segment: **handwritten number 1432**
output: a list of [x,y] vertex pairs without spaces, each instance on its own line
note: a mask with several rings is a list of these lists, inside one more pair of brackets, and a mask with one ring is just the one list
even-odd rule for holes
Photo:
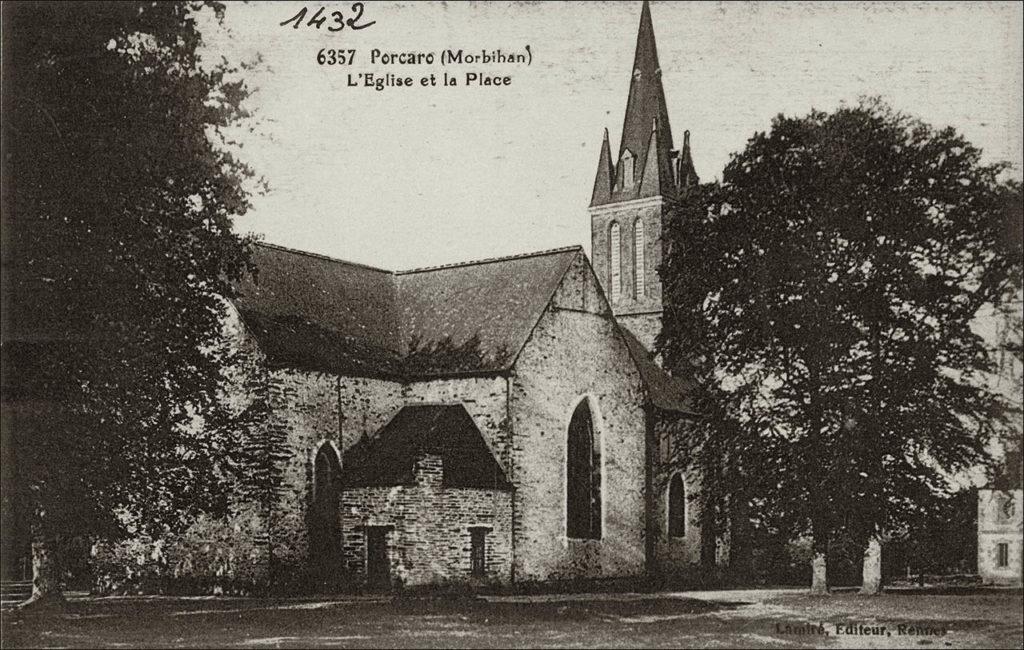
[[328,15],[323,7],[318,8],[316,12],[306,21],[308,10],[305,6],[294,16],[280,23],[282,27],[290,24],[295,29],[299,29],[303,25],[320,29],[326,25],[327,30],[333,32],[342,31],[347,25],[350,29],[357,30],[364,29],[375,24],[376,20],[365,23],[358,22],[363,19],[364,6],[362,2],[356,2],[351,5],[352,15],[346,19],[341,11],[332,11]]

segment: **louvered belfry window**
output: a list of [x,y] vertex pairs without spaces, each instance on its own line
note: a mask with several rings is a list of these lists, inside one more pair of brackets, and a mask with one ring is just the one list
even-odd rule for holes
[[575,409],[569,427],[567,457],[567,536],[571,538],[584,539],[600,539],[602,533],[601,464],[600,443],[599,436],[595,429],[588,401],[584,398]]
[[621,292],[621,230],[618,222],[612,222],[609,229],[609,292],[612,303],[618,303]]
[[645,295],[645,228],[642,218],[637,218],[634,224],[634,295],[637,300],[642,299]]

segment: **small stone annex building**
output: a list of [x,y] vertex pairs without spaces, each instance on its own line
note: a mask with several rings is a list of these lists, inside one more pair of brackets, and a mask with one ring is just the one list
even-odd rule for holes
[[260,543],[272,544],[275,561],[334,571],[368,583],[409,585],[481,580],[499,583],[689,573],[701,564],[700,517],[695,499],[700,477],[681,455],[694,387],[664,373],[651,353],[661,321],[661,226],[666,212],[696,181],[686,136],[681,153],[673,148],[649,5],[644,1],[619,154],[613,163],[606,130],[591,202],[593,266],[580,246],[433,268],[393,272],[270,245],[256,247],[257,274],[245,281],[231,307],[238,341],[253,348],[269,373],[269,418],[266,425],[284,433],[288,447],[282,496],[273,510],[273,525],[255,524],[248,547],[243,526],[236,522],[218,572],[235,575],[261,571]]

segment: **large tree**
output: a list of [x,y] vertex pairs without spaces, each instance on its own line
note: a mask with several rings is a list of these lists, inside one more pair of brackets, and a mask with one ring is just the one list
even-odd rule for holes
[[1000,303],[1021,270],[1020,238],[1006,235],[1019,229],[1020,186],[999,182],[1006,166],[981,163],[981,153],[952,128],[936,129],[869,99],[856,106],[794,118],[777,117],[768,133],[757,133],[726,167],[722,183],[703,186],[675,213],[665,232],[669,250],[662,268],[666,308],[660,347],[670,368],[696,367],[707,390],[709,416],[702,425],[697,447],[728,450],[728,455],[706,461],[726,463],[720,482],[707,488],[734,500],[754,501],[774,527],[792,535],[811,534],[814,547],[814,589],[826,589],[825,559],[830,539],[840,531],[868,547],[934,493],[952,489],[948,476],[986,462],[986,445],[1006,413],[1002,398],[983,381],[992,368],[992,350],[971,326],[983,306]]
[[248,168],[231,155],[222,131],[247,116],[242,104],[247,92],[226,63],[211,65],[201,59],[198,16],[223,17],[224,7],[216,3],[3,3],[3,330],[5,438],[15,456],[17,501],[29,521],[34,572],[33,602],[60,595],[60,549],[67,540],[87,536],[111,537],[141,530],[160,532],[187,521],[194,512],[224,510],[234,469],[232,455],[240,446],[223,394],[230,348],[222,339],[223,301],[249,263],[248,242],[232,232],[232,217],[246,212]]

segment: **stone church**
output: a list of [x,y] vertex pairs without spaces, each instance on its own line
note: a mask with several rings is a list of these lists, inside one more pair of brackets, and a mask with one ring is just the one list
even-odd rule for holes
[[243,284],[231,310],[237,340],[255,349],[269,376],[269,426],[284,433],[288,448],[280,500],[273,509],[273,525],[233,523],[227,550],[206,543],[199,552],[218,553],[216,562],[189,557],[182,573],[215,566],[218,574],[244,575],[265,570],[261,544],[272,545],[276,561],[340,571],[351,579],[377,585],[467,582],[510,582],[686,574],[700,565],[701,519],[696,499],[700,477],[677,452],[692,413],[693,385],[664,373],[651,352],[661,321],[661,228],[666,210],[697,182],[685,133],[681,150],[674,149],[649,6],[643,3],[619,152],[613,160],[606,129],[590,206],[593,261],[580,246],[406,271],[389,271],[271,245],[256,248],[257,273]]

